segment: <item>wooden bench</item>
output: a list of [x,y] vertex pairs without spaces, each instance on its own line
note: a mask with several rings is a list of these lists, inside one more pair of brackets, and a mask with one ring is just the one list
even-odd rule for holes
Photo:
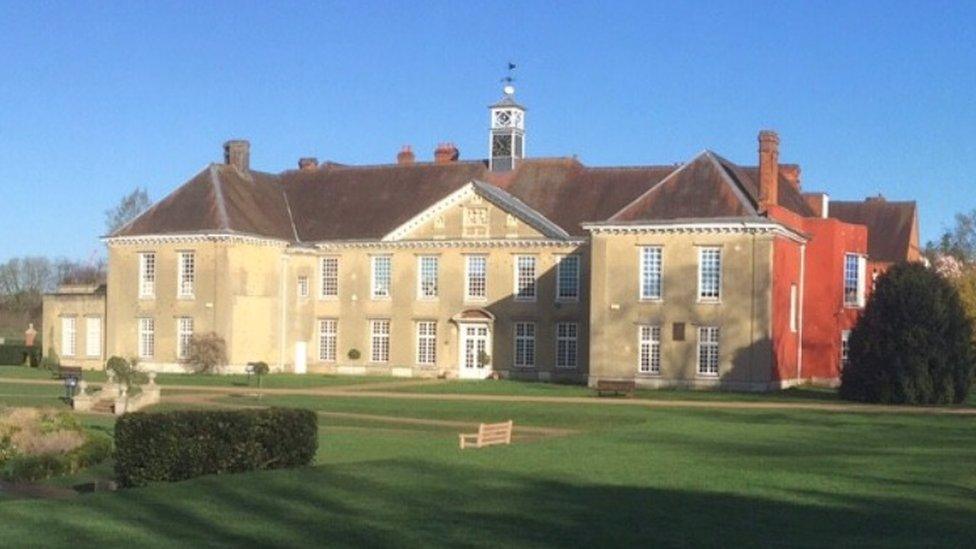
[[73,377],[79,380],[82,378],[82,367],[59,366],[57,378],[60,379],[65,379],[69,377]]
[[610,394],[615,395],[621,395],[629,397],[633,397],[636,386],[634,381],[620,380],[598,380],[596,387],[597,392],[600,397]]
[[469,434],[459,434],[460,449],[464,449],[468,447],[480,448],[486,446],[498,444],[510,444],[512,435],[513,425],[513,420],[506,421],[508,422],[489,424],[483,423],[479,425],[478,432]]

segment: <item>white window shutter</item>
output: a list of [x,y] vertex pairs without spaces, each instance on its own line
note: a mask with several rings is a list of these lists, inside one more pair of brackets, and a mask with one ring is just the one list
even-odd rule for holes
[[858,256],[858,274],[857,301],[859,307],[864,307],[866,303],[866,298],[865,294],[867,270],[866,257],[864,256]]

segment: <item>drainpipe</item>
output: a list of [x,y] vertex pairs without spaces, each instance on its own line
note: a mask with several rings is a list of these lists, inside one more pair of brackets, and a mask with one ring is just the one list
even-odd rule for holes
[[804,321],[803,308],[805,292],[805,272],[806,250],[806,243],[800,244],[801,257],[799,279],[799,288],[797,301],[798,313],[798,330],[797,339],[798,343],[797,356],[797,381],[799,382],[802,378],[802,365],[803,351],[802,347],[803,339],[803,331]]

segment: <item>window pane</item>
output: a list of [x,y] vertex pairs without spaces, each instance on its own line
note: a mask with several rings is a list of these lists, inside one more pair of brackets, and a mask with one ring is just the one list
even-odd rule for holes
[[532,256],[518,256],[516,259],[516,287],[515,289],[516,299],[527,300],[533,300],[536,296],[536,257]]
[[641,251],[641,299],[661,299],[662,277],[662,249],[659,247],[643,247]]
[[374,256],[372,259],[372,296],[375,298],[383,298],[390,297],[391,267],[391,258],[388,256]]
[[859,283],[860,277],[859,268],[860,264],[858,255],[853,254],[845,254],[844,281],[844,302],[848,305],[857,305],[859,302]]
[[561,257],[557,265],[557,299],[578,299],[579,295],[579,257],[574,255]]
[[319,322],[319,359],[322,361],[333,362],[336,360],[337,338],[337,320],[333,319],[321,319]]
[[321,290],[320,295],[323,297],[334,297],[338,296],[338,271],[339,259],[335,257],[327,257],[321,259]]
[[698,345],[698,374],[711,376],[718,375],[719,367],[719,327],[698,327],[698,334],[699,338]]
[[639,327],[639,341],[640,345],[639,364],[639,373],[654,374],[660,373],[661,358],[660,351],[660,326],[643,325]]
[[720,298],[721,274],[721,250],[717,248],[701,248],[699,252],[699,299],[709,301],[718,301]]
[[76,351],[76,318],[72,317],[65,317],[61,319],[62,335],[62,346],[61,353],[65,356],[74,356]]
[[139,296],[145,298],[150,298],[154,296],[155,286],[155,253],[142,253],[138,256],[140,261]]
[[515,354],[514,365],[518,367],[531,367],[535,366],[535,335],[536,325],[532,322],[517,322],[515,325]]
[[439,261],[437,256],[423,256],[419,258],[419,283],[418,292],[420,298],[434,298],[438,296]]
[[466,260],[467,264],[466,275],[466,298],[479,300],[486,298],[487,258],[484,256],[467,256]]
[[194,330],[194,322],[192,317],[182,317],[177,319],[177,358],[184,359],[188,358],[190,342],[192,338]]
[[371,362],[386,362],[389,360],[390,330],[390,325],[389,320],[375,320],[370,321],[371,331]]
[[139,356],[142,358],[152,358],[154,355],[154,319],[150,318],[139,318],[139,339],[138,344]]
[[557,348],[556,351],[556,366],[569,368],[577,366],[577,347],[578,323],[556,323]]
[[178,256],[178,297],[193,297],[194,293],[195,271],[195,256],[193,252],[180,252]]
[[88,317],[86,320],[86,355],[90,357],[97,357],[101,356],[101,317]]
[[423,321],[417,323],[417,364],[431,365],[436,363],[436,346],[437,324],[433,321]]

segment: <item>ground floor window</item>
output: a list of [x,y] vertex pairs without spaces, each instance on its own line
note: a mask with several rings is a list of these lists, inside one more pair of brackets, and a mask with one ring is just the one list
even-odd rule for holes
[[556,367],[565,368],[573,368],[577,366],[578,344],[578,323],[572,322],[561,322],[556,324]]
[[390,344],[390,321],[386,319],[381,320],[370,320],[371,344],[371,362],[380,363],[384,363],[389,361]]
[[76,355],[76,343],[77,339],[76,328],[76,317],[61,317],[61,324],[62,334],[61,354],[68,357]]
[[432,365],[436,363],[436,349],[437,327],[436,321],[421,321],[417,323],[417,363],[423,365]]
[[720,331],[719,327],[709,326],[700,326],[698,329],[698,372],[700,375],[713,376],[717,376],[719,372],[719,345]]
[[332,362],[336,361],[337,337],[337,319],[319,319],[319,361]]
[[177,319],[177,359],[184,360],[189,357],[189,350],[194,331],[194,319],[191,317],[181,317]]
[[638,327],[639,329],[639,372],[643,374],[659,374],[661,367],[660,336],[661,332],[660,326],[652,325],[642,325]]
[[534,322],[516,322],[514,328],[514,367],[535,367],[535,344],[536,326]]
[[154,318],[139,318],[138,325],[139,332],[138,347],[139,358],[153,358],[155,349],[154,326]]
[[86,355],[89,357],[101,357],[102,328],[101,317],[86,317]]
[[849,346],[850,330],[845,330],[841,332],[841,357],[840,364],[842,370],[847,367],[849,363],[849,352],[850,348]]

